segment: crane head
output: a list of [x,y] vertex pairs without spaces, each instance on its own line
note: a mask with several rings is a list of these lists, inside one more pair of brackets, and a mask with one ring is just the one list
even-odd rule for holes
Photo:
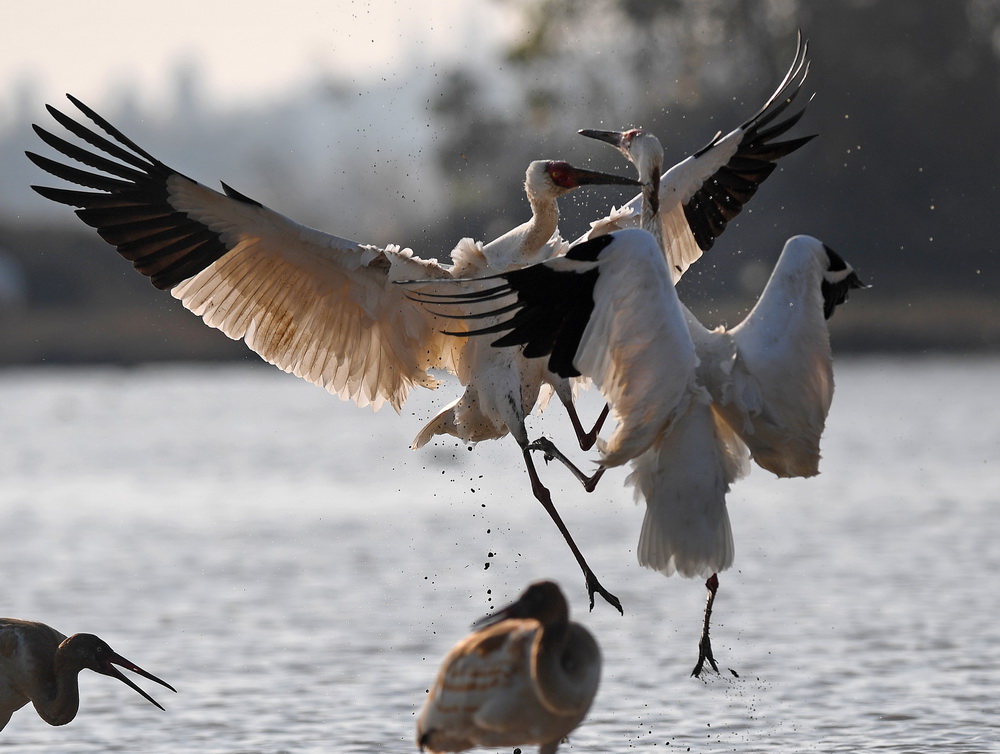
[[659,186],[663,163],[663,148],[657,137],[639,128],[632,128],[625,131],[609,131],[593,129],[583,129],[577,132],[584,136],[602,141],[616,147],[636,168],[642,185],[646,186],[645,192],[654,212],[658,211],[659,203]]
[[630,178],[575,167],[568,162],[551,160],[537,160],[528,165],[525,182],[526,190],[537,195],[549,195],[560,196],[583,185],[622,185],[639,186],[639,182]]
[[582,129],[578,131],[580,135],[602,141],[613,146],[627,156],[629,147],[635,136],[644,132],[638,128],[633,128],[625,131],[613,131],[594,129]]
[[619,150],[639,170],[640,180],[648,183],[654,175],[658,177],[662,169],[663,155],[663,148],[657,137],[639,128],[633,128],[625,131],[609,131],[593,129],[584,129],[577,131],[581,135],[598,140],[609,144]]

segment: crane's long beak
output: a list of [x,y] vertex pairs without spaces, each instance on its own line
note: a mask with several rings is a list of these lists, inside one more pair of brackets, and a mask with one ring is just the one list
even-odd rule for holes
[[573,167],[573,176],[577,185],[619,185],[642,186],[640,182],[631,178]]
[[626,132],[616,131],[611,131],[592,129],[582,129],[577,132],[583,136],[599,140],[609,144],[619,149],[623,149],[623,139]]
[[116,678],[133,689],[154,705],[162,710],[164,709],[159,703],[111,664],[112,662],[146,678],[158,683],[176,693],[176,689],[161,679],[144,670],[127,659],[113,652],[105,661],[101,673]]

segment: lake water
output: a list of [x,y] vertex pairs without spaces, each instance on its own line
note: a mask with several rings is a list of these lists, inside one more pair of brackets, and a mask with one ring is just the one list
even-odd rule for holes
[[[0,371],[0,573],[0,614],[46,622],[65,633],[90,631],[179,690],[177,694],[137,678],[167,709],[160,712],[122,684],[92,673],[81,673],[81,713],[65,728],[45,726],[30,707],[20,710],[0,736],[0,750],[15,752],[411,752],[416,714],[441,658],[476,618],[513,598],[533,579],[555,577],[569,595],[574,617],[592,628],[604,652],[603,682],[589,717],[560,751],[823,752],[1000,752],[1000,405],[1000,359],[839,359],[836,394],[823,444],[822,475],[811,480],[779,480],[757,468],[729,494],[738,560],[722,577],[712,636],[723,674],[691,679],[705,593],[700,581],[665,577],[637,566],[634,555],[642,513],[622,484],[625,470],[611,471],[589,496],[556,465],[542,470],[557,504],[602,582],[624,601],[624,617],[600,601],[588,614],[583,580],[570,554],[528,488],[516,446],[509,438],[469,450],[451,441],[411,452],[407,445],[434,407],[452,398],[453,391],[416,395],[400,415],[355,408],[268,366]],[[531,425],[571,449],[561,407],[554,406]],[[596,417],[598,403],[591,393],[583,414]]]

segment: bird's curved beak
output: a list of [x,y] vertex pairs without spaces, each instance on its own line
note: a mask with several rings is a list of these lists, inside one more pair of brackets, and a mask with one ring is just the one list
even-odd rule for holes
[[640,182],[631,178],[573,167],[573,179],[577,185],[618,185],[641,186]]
[[105,661],[100,672],[104,674],[118,679],[133,689],[154,705],[163,710],[164,708],[153,698],[117,669],[114,665],[119,665],[139,675],[158,683],[176,693],[176,689],[161,679],[144,670],[127,659],[113,652]]
[[577,134],[590,138],[599,140],[609,144],[619,149],[623,149],[623,139],[626,132],[616,131],[610,131],[594,129],[580,129]]

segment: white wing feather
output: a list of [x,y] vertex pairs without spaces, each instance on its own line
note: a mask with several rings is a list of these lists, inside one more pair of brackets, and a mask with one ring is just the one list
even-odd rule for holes
[[693,396],[708,395],[696,385],[695,372],[698,361],[674,287],[664,266],[662,253],[651,235],[640,229],[617,232],[615,241],[600,256],[601,273],[594,290],[594,308],[574,360],[577,369],[591,378],[610,404],[618,425],[611,437],[600,445],[603,465],[619,465],[639,455],[655,442],[660,431],[685,410]]
[[756,463],[779,476],[811,476],[817,474],[820,456],[819,443],[831,403],[834,388],[831,350],[820,285],[824,269],[822,245],[814,239],[798,237],[789,240],[758,303],[742,323],[730,331],[737,347],[737,360],[732,376],[732,399],[720,404],[720,410],[749,447]]
[[209,267],[171,289],[171,293],[208,324],[234,339],[240,339],[267,361],[341,397],[378,408],[387,400],[397,411],[414,384],[431,388],[438,384],[428,369],[455,369],[457,342],[442,335],[435,317],[410,301],[392,280],[447,278],[450,273],[435,261],[422,260],[405,251],[365,246],[302,226],[269,209],[228,197],[176,174],[168,182],[170,204],[219,234],[230,251]]
[[[741,126],[714,142],[712,146],[681,161],[662,174],[659,191],[660,206],[659,214],[663,228],[664,250],[673,281],[677,282],[691,265],[704,254],[696,241],[685,216],[683,207],[713,174],[729,162],[738,149],[745,132]],[[613,209],[609,216],[593,223],[590,231],[575,243],[621,229],[639,227],[641,220],[642,197],[640,193],[619,209]]]

